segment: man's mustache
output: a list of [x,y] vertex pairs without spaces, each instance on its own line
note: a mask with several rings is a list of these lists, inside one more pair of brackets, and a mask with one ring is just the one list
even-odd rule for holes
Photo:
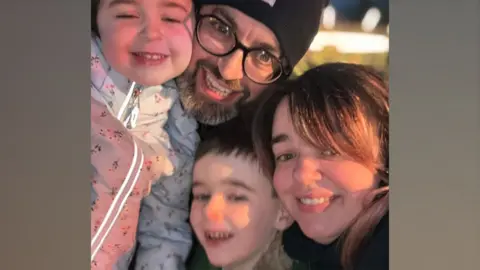
[[197,73],[200,68],[204,68],[209,70],[215,77],[218,80],[225,82],[228,88],[237,92],[242,92],[242,96],[239,101],[238,104],[243,104],[250,96],[250,92],[248,88],[244,87],[242,87],[241,82],[241,81],[237,79],[235,80],[224,80],[218,68],[216,65],[211,63],[206,60],[198,60],[197,62],[195,74]]

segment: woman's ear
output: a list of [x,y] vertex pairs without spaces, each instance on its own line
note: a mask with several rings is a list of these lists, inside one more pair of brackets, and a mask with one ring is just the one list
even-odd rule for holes
[[280,206],[279,210],[278,211],[277,219],[275,223],[275,228],[280,231],[282,231],[288,228],[293,223],[293,219],[289,213],[287,212],[283,206]]
[[384,186],[373,190],[367,195],[365,199],[365,203],[368,205],[379,198],[379,197],[383,196],[389,192],[389,186]]

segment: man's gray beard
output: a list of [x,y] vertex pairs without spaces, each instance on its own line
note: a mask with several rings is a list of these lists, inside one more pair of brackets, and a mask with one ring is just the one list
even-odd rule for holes
[[186,113],[193,117],[199,122],[206,125],[212,125],[212,126],[220,124],[230,120],[238,115],[238,110],[237,106],[227,106],[210,101],[203,97],[195,94],[195,83],[196,73],[198,70],[198,66],[193,74],[189,74],[185,72],[176,79],[177,85],[179,89],[179,96]]

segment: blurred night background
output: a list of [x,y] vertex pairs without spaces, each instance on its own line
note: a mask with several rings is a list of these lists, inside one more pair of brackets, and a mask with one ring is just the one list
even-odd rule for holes
[[310,68],[317,65],[328,62],[346,62],[370,65],[381,71],[388,77],[389,30],[389,0],[331,0],[330,4],[325,10],[320,23],[320,30],[313,42],[309,51],[295,68],[294,72],[294,76],[298,76]]

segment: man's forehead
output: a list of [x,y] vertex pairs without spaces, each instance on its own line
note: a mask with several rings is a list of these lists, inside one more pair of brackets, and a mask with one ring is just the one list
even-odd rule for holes
[[212,13],[224,19],[236,29],[237,36],[242,43],[248,47],[263,45],[267,45],[279,53],[281,52],[280,45],[273,31],[261,22],[234,8],[226,5],[206,5],[201,8],[201,14]]

